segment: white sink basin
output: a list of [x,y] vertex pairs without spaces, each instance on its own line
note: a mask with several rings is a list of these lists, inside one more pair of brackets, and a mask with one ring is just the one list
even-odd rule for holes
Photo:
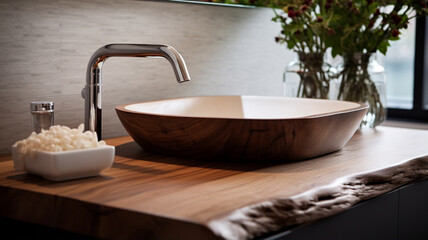
[[367,105],[350,102],[312,99],[273,97],[238,96],[205,96],[163,100],[123,105],[115,108],[122,123],[128,132],[140,146],[144,149],[166,155],[203,159],[211,159],[241,161],[292,161],[306,159],[335,151],[343,147],[351,137],[358,127],[367,110]]

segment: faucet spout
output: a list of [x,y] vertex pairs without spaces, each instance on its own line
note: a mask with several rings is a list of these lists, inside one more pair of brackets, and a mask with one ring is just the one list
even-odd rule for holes
[[173,47],[166,45],[138,44],[109,44],[98,49],[91,57],[87,67],[86,85],[82,92],[82,96],[85,100],[85,130],[96,132],[99,140],[101,139],[102,93],[102,64],[110,57],[164,57],[171,63],[178,83],[190,81],[190,77],[184,60],[178,52]]

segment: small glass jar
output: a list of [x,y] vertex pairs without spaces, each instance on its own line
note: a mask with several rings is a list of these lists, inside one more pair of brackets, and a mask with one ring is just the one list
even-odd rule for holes
[[30,106],[32,117],[33,127],[33,131],[37,133],[40,133],[42,129],[48,130],[50,126],[54,125],[54,103],[49,101],[38,101],[36,102],[32,102],[31,101]]

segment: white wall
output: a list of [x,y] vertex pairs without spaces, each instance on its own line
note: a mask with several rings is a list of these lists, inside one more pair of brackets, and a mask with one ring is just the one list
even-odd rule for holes
[[1,0],[0,7],[0,153],[8,152],[13,143],[28,136],[32,130],[29,102],[40,100],[50,100],[55,102],[55,123],[74,127],[83,122],[84,102],[79,94],[85,83],[85,74],[88,61],[94,51],[105,44],[114,43],[150,43],[168,44],[176,48],[185,59],[192,79],[191,83],[177,84],[170,64],[164,59],[110,58],[103,66],[103,136],[108,138],[127,134],[117,117],[113,106],[142,101],[186,96],[207,95],[282,95],[282,70],[291,59],[291,52],[274,42],[274,37],[280,30],[279,24],[272,22],[273,12],[267,8],[239,8],[165,2],[110,0],[87,1],[83,0]]

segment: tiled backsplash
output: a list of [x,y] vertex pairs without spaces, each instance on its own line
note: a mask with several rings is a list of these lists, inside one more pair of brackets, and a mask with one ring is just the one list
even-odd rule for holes
[[142,101],[187,96],[214,95],[282,95],[282,72],[285,66],[291,59],[291,52],[274,42],[274,36],[280,32],[280,26],[270,20],[274,14],[270,8],[240,8],[164,2],[111,0],[94,1],[76,0],[39,1],[25,0],[1,0],[0,5],[0,98],[2,103],[0,107],[0,153],[7,153],[14,142],[28,136],[31,131],[31,118],[29,107],[31,101],[50,100],[55,102],[55,123],[72,127],[76,127],[83,122],[84,102],[80,94],[85,83],[86,69],[90,57],[95,50],[104,45],[111,43],[152,43],[167,44],[176,48],[186,61],[192,81],[191,83],[177,84],[170,63],[163,59],[110,58],[103,66],[103,136],[107,138],[127,134],[118,119],[113,106]]

